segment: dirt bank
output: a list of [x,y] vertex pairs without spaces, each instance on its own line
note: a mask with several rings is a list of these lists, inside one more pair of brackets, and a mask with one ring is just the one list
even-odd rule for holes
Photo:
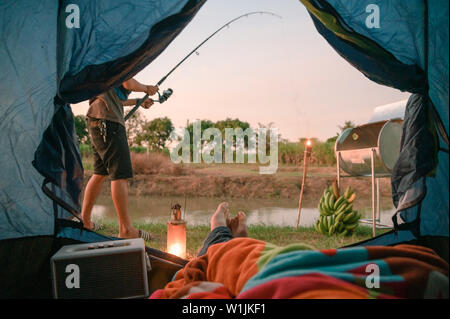
[[[301,188],[301,175],[298,167],[280,167],[277,173],[273,175],[259,175],[257,167],[246,165],[237,166],[215,165],[209,166],[185,167],[181,175],[153,174],[137,174],[129,183],[131,195],[144,196],[175,196],[202,197],[233,198],[266,198],[297,199]],[[335,177],[335,167],[312,167],[309,172],[304,191],[305,205],[315,205],[319,200],[325,188],[330,185]],[[358,204],[364,206],[370,206],[371,196],[371,183],[369,178],[347,178],[342,180],[341,190],[351,185],[356,191],[359,199]],[[392,205],[390,179],[381,179],[382,206]],[[109,183],[105,184],[104,192],[109,192]],[[90,177],[91,172],[87,171],[85,181]]]

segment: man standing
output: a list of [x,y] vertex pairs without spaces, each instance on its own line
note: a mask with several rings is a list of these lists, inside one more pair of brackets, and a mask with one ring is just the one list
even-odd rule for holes
[[[150,96],[156,94],[158,90],[158,86],[144,85],[133,79],[125,81],[121,86],[112,89],[88,101],[90,105],[86,119],[93,152],[94,166],[94,173],[86,186],[82,208],[82,218],[84,225],[87,229],[96,229],[91,219],[91,212],[107,175],[111,180],[111,194],[118,218],[119,224],[119,238],[142,238],[149,241],[151,237],[147,232],[135,229],[132,225],[128,210],[128,179],[133,177],[132,167],[126,132],[124,117],[124,106],[136,105],[136,99],[128,99],[128,95],[133,91],[146,93]],[[147,109],[153,105],[152,99],[148,99],[141,105]]]

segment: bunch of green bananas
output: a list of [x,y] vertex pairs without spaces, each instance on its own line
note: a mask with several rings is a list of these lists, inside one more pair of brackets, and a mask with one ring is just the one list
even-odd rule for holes
[[350,234],[355,230],[359,223],[360,215],[357,211],[353,210],[353,203],[356,197],[356,195],[350,186],[342,196],[340,197],[336,182],[334,184],[326,189],[320,201],[318,206],[320,214],[319,218],[314,226],[317,231],[323,234],[330,236],[334,234],[342,235],[344,236]]

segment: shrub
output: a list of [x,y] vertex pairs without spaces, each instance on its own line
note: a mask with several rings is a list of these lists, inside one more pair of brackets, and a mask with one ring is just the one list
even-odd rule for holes
[[81,143],[79,145],[79,150],[82,157],[88,157],[92,156],[92,149],[90,145]]
[[[279,158],[279,162],[283,164],[289,164],[298,165],[303,162],[304,156],[305,146],[303,142],[281,142],[278,146]],[[327,142],[321,142],[316,140],[313,144],[312,155],[311,162],[320,165],[334,165],[336,161],[334,153],[334,142],[331,141]]]
[[297,165],[301,163],[303,160],[305,146],[301,143],[283,142],[284,143],[279,143],[278,147],[279,157],[279,162],[283,163],[284,164],[293,164]]
[[147,148],[140,146],[132,146],[134,147],[130,147],[130,152],[139,153],[137,154],[142,154],[147,152]]
[[142,154],[136,153],[131,153],[131,158],[134,174],[161,174],[178,176],[184,174],[184,169],[181,164],[175,164],[171,161],[169,157],[159,152],[157,153]]
[[321,165],[326,165],[330,166],[335,164],[336,160],[334,152],[334,142],[316,142],[313,146],[313,150],[312,150],[314,158],[315,158],[316,164]]

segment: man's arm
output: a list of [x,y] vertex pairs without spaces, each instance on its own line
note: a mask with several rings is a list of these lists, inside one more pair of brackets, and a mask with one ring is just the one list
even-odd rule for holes
[[144,92],[151,96],[152,95],[156,94],[158,90],[158,86],[146,85],[142,84],[134,79],[133,78],[123,82],[123,87],[128,90],[130,91],[139,92]]
[[[129,99],[127,100],[122,102],[123,106],[134,106],[137,104],[138,100],[136,99]],[[144,101],[141,105],[143,108],[147,109],[151,107],[154,103],[154,102],[152,99],[148,98],[148,99]]]
[[123,106],[133,106],[137,104],[137,99],[129,99],[127,100],[122,102]]

